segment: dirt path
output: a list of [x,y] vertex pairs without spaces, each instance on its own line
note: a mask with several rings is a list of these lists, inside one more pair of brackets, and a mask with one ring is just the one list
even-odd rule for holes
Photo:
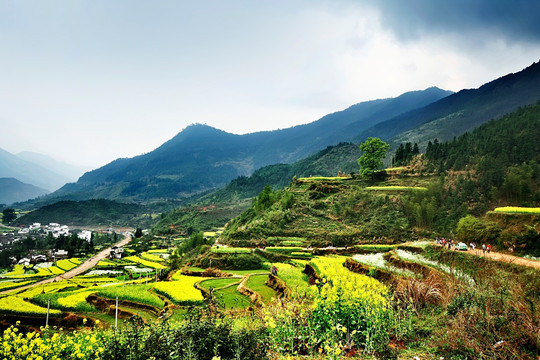
[[478,248],[474,250],[470,250],[466,251],[478,256],[484,256],[493,260],[506,262],[524,266],[532,267],[540,270],[540,261],[525,258],[497,252],[491,251],[488,255],[487,250],[485,254],[482,253],[482,250]]
[[[9,293],[13,291],[19,291],[44,284],[70,279],[87,271],[96,266],[98,262],[108,256],[112,247],[110,247],[103,250],[86,261],[77,267],[61,275],[34,283],[29,285],[24,286],[14,289],[7,290],[0,293],[2,295]],[[124,246],[131,241],[131,235],[126,234],[122,240],[114,245],[119,247]]]
[[[487,250],[484,254],[481,248],[477,248],[474,250],[468,248],[467,253],[488,258],[493,260],[516,264],[518,265],[530,267],[540,270],[540,261],[534,260],[502,253],[492,251],[488,254]],[[451,251],[456,251],[454,250],[448,250]]]

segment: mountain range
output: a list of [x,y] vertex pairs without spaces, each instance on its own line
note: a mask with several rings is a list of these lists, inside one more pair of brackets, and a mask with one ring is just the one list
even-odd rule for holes
[[98,169],[86,173],[75,183],[68,184],[45,198],[48,203],[61,200],[81,200],[99,198],[145,201],[182,198],[223,186],[239,176],[248,176],[261,167],[272,164],[289,164],[304,158],[338,142],[348,141],[361,142],[369,136],[379,137],[394,144],[405,141],[426,142],[435,138],[442,140],[451,138],[470,130],[492,119],[513,111],[519,107],[534,103],[540,99],[540,63],[535,63],[522,71],[501,77],[476,89],[464,90],[454,93],[433,87],[422,91],[409,92],[395,98],[377,100],[359,103],[339,112],[330,114],[312,123],[281,130],[261,132],[243,135],[236,135],[201,124],[191,125],[152,152],[131,158],[118,159]]
[[[61,161],[58,161],[47,155],[42,154],[28,151],[16,153],[17,157],[26,161],[30,162],[34,164],[38,164],[43,167],[46,168],[63,177],[68,180],[65,182],[71,182],[75,181],[82,175],[86,172],[90,170],[90,168],[86,167],[69,164]],[[61,184],[64,185],[65,183]]]
[[13,202],[23,201],[55,191],[67,183],[77,180],[87,169],[71,165],[57,161],[47,155],[31,152],[22,152],[15,155],[7,151],[0,148],[0,176],[3,180],[0,190],[0,203],[9,204]]
[[35,186],[33,185],[24,183],[14,178],[0,178],[0,204],[10,204],[23,201],[41,196],[49,193],[49,191]]
[[100,168],[84,174],[77,183],[68,184],[50,196],[58,200],[83,200],[93,198],[148,200],[164,198],[176,198],[190,195],[223,186],[239,176],[246,176],[261,167],[271,164],[294,162],[345,139],[374,124],[448,96],[451,92],[435,88],[429,88],[425,90],[409,92],[395,98],[377,100],[360,103],[338,112],[330,114],[312,123],[281,130],[261,132],[243,135],[236,135],[201,124],[191,125],[152,152],[129,159],[118,159]]

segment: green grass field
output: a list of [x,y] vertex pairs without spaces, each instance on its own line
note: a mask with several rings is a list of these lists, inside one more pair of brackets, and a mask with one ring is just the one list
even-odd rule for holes
[[224,272],[234,275],[238,275],[242,276],[248,274],[254,274],[269,273],[269,270],[267,269],[255,269],[253,270],[224,270]]
[[277,263],[273,264],[278,268],[278,277],[284,281],[291,292],[292,295],[304,295],[308,291],[309,287],[308,279],[307,275],[303,273],[304,266],[293,266],[289,264]]
[[261,295],[263,302],[270,302],[272,298],[275,298],[277,294],[273,289],[265,285],[265,283],[268,279],[268,275],[253,275],[249,277],[249,278],[246,284],[247,287],[255,291]]
[[156,285],[154,284],[150,284],[146,285],[142,284],[137,284],[135,285],[122,285],[106,287],[103,287],[97,290],[98,295],[106,298],[113,299],[117,297],[121,300],[126,300],[149,305],[162,309],[164,306],[164,302],[156,295],[149,291]]
[[426,191],[427,189],[426,187],[416,186],[371,186],[365,188],[366,190],[381,191],[406,191],[411,190]]
[[201,288],[209,289],[211,287],[215,289],[217,289],[233,284],[238,283],[242,280],[238,278],[222,278],[218,279],[214,279],[206,280],[200,283]]
[[228,247],[227,248],[221,247],[214,247],[210,250],[214,253],[221,254],[238,254],[251,253],[251,249],[246,248],[242,248]]
[[214,295],[217,302],[226,309],[241,309],[246,308],[250,306],[250,302],[248,298],[237,291],[235,285],[227,288],[214,291]]

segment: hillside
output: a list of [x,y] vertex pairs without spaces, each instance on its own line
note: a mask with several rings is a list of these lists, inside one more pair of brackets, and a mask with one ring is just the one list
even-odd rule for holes
[[519,107],[536,103],[540,98],[540,61],[519,72],[507,75],[486,84],[477,89],[463,90],[426,106],[375,125],[359,133],[356,137],[355,141],[361,141],[370,136],[375,136],[385,140],[391,140],[392,144],[411,142],[416,142],[424,149],[428,141],[437,138],[441,140],[449,140],[475,128],[492,119],[496,119],[515,110]]
[[327,147],[348,139],[365,128],[416,108],[421,107],[449,95],[448,91],[435,88],[430,88],[425,90],[406,93],[396,98],[377,100],[360,103],[338,112],[326,116],[315,122],[286,129],[242,135],[235,135],[200,124],[190,126],[152,152],[129,159],[118,159],[103,167],[84,174],[77,183],[68,184],[50,196],[47,201],[72,199],[81,200],[92,198],[125,199],[141,200],[145,201],[166,198],[180,198],[219,187],[240,176],[247,176],[257,169],[270,164],[283,163],[292,163]]
[[[269,187],[260,193],[250,208],[229,223],[223,234],[225,241],[232,243],[243,243],[256,239],[261,241],[269,237],[281,236],[306,238],[316,244],[348,245],[360,242],[392,242],[412,239],[432,233],[439,234],[449,234],[455,231],[458,220],[469,214],[480,216],[499,204],[537,206],[540,202],[540,190],[538,186],[540,154],[540,104],[521,109],[498,120],[490,122],[450,142],[430,144],[424,158],[420,157],[415,165],[376,183],[375,188],[369,188],[367,182],[356,177],[334,178],[306,178],[294,180],[290,186],[281,191],[273,192]],[[514,241],[509,237],[505,241]]]
[[291,164],[283,164],[269,165],[257,170],[251,175],[247,177],[243,176],[232,181],[223,188],[215,191],[201,198],[201,202],[207,202],[211,203],[241,199],[250,198],[255,196],[263,190],[266,185],[270,185],[275,189],[279,189],[288,185],[293,177],[326,176],[333,176],[341,172],[345,174],[349,174],[358,170],[358,166],[357,159],[362,155],[358,145],[349,143],[342,143],[335,146],[330,146],[320,152]]
[[144,216],[146,209],[142,206],[134,204],[127,204],[101,199],[98,200],[78,201],[63,201],[48,205],[24,215],[16,220],[16,225],[28,225],[36,222],[44,224],[54,222],[68,225],[103,226],[138,226],[152,222],[152,218],[148,216]]
[[[361,179],[341,178],[299,178],[283,191],[273,192],[265,190],[257,198],[251,208],[238,217],[229,222],[222,236],[226,243],[238,245],[257,240],[261,242],[270,237],[291,237],[308,239],[313,246],[341,246],[364,242],[377,243],[391,243],[409,240],[416,237],[410,230],[409,220],[403,207],[395,201],[395,196],[385,196],[366,189],[367,182]],[[408,186],[419,186],[418,179],[410,180]]]
[[50,193],[46,190],[30,184],[26,184],[14,178],[0,178],[0,204],[4,204],[8,205],[17,202],[24,201],[44,195]]
[[183,232],[200,231],[204,229],[219,227],[245,210],[250,206],[251,198],[255,197],[268,185],[275,189],[281,189],[288,185],[293,177],[314,176],[332,176],[341,173],[351,173],[358,169],[357,159],[360,155],[360,150],[358,145],[347,143],[342,143],[336,146],[331,146],[307,158],[291,164],[285,164],[269,165],[258,170],[248,177],[242,176],[232,181],[226,186],[196,199],[193,206],[179,208],[167,214],[154,226],[153,231],[159,234],[175,232]]

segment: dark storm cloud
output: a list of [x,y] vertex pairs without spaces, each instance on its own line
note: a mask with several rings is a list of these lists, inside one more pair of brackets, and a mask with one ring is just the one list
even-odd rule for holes
[[397,36],[404,39],[411,39],[425,34],[452,33],[468,36],[500,37],[510,42],[540,42],[540,1],[535,0],[384,0],[371,0],[372,4],[380,9],[384,24],[391,27]]

